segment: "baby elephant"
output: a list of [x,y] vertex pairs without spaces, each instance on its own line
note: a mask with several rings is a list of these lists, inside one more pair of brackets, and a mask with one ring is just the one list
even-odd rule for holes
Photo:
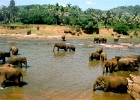
[[96,80],[93,85],[93,90],[95,91],[96,90],[95,87],[98,86],[102,86],[105,93],[106,92],[111,90],[115,90],[119,92],[127,92],[127,88],[128,82],[126,78],[119,76],[99,76]]
[[98,60],[100,60],[100,54],[96,52],[94,52],[90,54],[89,57],[89,61],[91,61],[95,59]]
[[9,53],[10,51],[11,53],[11,50],[13,55],[17,55],[18,53],[18,48],[15,46],[11,46],[10,49]]

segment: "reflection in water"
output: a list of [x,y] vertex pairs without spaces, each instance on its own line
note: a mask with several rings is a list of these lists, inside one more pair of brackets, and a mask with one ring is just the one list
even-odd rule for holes
[[[103,62],[101,61],[89,61],[89,53],[93,52],[100,46],[97,44],[93,44],[91,45],[92,40],[68,40],[64,42],[69,43],[75,44],[76,48],[76,52],[72,52],[66,51],[68,52],[61,51],[57,52],[57,51],[53,52],[53,45],[55,42],[59,42],[59,40],[26,40],[1,38],[0,41],[0,46],[1,50],[6,51],[8,51],[11,44],[10,40],[11,41],[14,41],[14,45],[16,45],[19,49],[19,54],[21,54],[17,56],[24,56],[27,58],[28,64],[29,67],[25,70],[25,68],[22,68],[21,70],[23,74],[23,81],[28,84],[26,84],[21,87],[16,86],[8,87],[2,90],[0,90],[0,99],[19,99],[24,100],[28,99],[32,100],[33,99],[38,100],[36,99],[43,100],[118,100],[118,99],[122,100],[122,98],[128,100],[132,100],[132,98],[127,94],[121,94],[109,92],[104,92],[100,90],[93,91],[93,84],[97,77],[101,75],[102,75],[102,66]],[[104,48],[104,50],[103,51],[107,53],[107,59],[111,59],[117,55],[122,55],[124,56],[132,54],[138,54],[140,53],[139,48],[132,48],[130,51],[126,50],[120,50],[108,48]],[[135,74],[139,74],[139,71],[132,72],[128,71],[117,71],[119,72],[108,73],[104,75],[116,75],[120,76],[129,77],[129,73]],[[113,40],[108,40],[107,44],[113,44]],[[139,40],[131,40],[132,43],[136,42],[138,44]],[[6,40],[10,42],[5,42]],[[82,45],[78,45],[80,44],[84,44]],[[122,40],[118,41],[121,42]],[[125,40],[122,41],[125,42]],[[126,41],[129,42],[129,40]],[[8,59],[7,57],[6,60]]]

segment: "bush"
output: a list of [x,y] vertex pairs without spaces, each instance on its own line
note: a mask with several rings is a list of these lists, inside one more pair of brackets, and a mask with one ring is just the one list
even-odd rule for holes
[[127,33],[129,30],[129,26],[128,26],[125,24],[118,24],[114,26],[114,31],[118,32],[119,34],[128,35],[128,33]]

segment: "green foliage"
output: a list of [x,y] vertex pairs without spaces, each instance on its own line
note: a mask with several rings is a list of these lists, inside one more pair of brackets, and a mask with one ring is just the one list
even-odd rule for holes
[[123,24],[120,23],[120,24],[115,25],[114,27],[114,31],[118,32],[119,34],[128,35],[129,27],[127,25]]
[[47,4],[43,5],[29,5],[19,6],[15,6],[15,2],[14,0],[10,0],[10,3],[8,7],[4,6],[3,5],[0,9],[0,23],[2,24],[20,22],[18,23],[29,24],[38,24],[55,25],[59,25],[61,24],[76,27],[82,28],[86,33],[92,33],[93,30],[101,27],[102,28],[113,28],[120,33],[127,34],[126,32],[130,29],[131,30],[135,30],[140,29],[140,7],[139,5],[133,6],[123,6],[104,11],[98,9],[88,8],[87,10],[83,11],[77,6],[72,6],[71,4],[67,4],[65,8],[57,3],[54,5]]

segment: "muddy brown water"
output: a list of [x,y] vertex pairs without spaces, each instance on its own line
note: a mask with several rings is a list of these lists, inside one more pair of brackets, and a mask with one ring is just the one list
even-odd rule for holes
[[[9,46],[12,45],[16,45],[19,49],[19,55],[17,56],[23,56],[27,57],[28,65],[28,67],[26,71],[24,66],[24,64],[22,69],[24,85],[21,87],[15,86],[11,86],[0,90],[0,99],[8,99],[33,100],[87,100],[132,100],[131,96],[130,95],[126,93],[122,93],[104,92],[100,90],[93,91],[93,84],[97,77],[101,75],[102,75],[102,62],[100,61],[90,61],[89,63],[89,53],[93,52],[100,46],[91,42],[93,41],[91,40],[68,40],[64,42],[68,44],[73,44],[77,47],[75,52],[68,52],[70,51],[65,52],[61,49],[58,53],[56,49],[55,48],[55,52],[53,52],[53,44],[62,40],[45,40],[37,39],[29,40],[31,39],[24,40],[18,39],[4,38],[0,38],[0,50],[7,51],[9,50]],[[107,54],[107,59],[113,58],[117,55],[121,55],[126,56],[130,54],[140,54],[140,48],[136,48],[134,47],[129,50],[123,50],[107,48],[104,48],[104,50]],[[107,73],[106,75],[117,75],[121,76],[128,77],[130,73],[138,75],[140,72],[138,71],[134,72],[126,71],[118,71],[120,72],[115,72],[111,74]],[[129,42],[138,44],[140,40],[140,39],[130,39],[132,40],[126,39],[123,40],[119,42]],[[111,41],[111,39],[106,43],[109,44],[114,44],[112,39]]]

